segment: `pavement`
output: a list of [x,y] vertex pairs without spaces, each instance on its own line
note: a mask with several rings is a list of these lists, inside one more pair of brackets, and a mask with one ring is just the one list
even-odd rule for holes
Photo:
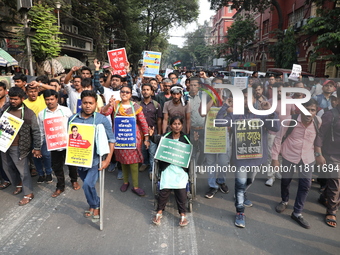
[[56,185],[56,177],[52,184],[36,184],[37,177],[33,177],[35,198],[28,205],[22,206],[17,205],[23,194],[13,196],[13,185],[0,192],[1,205],[0,210],[0,254],[36,254],[117,254],[121,255],[130,254],[191,254],[316,254],[339,254],[340,244],[340,227],[334,228],[328,227],[324,222],[325,208],[317,203],[319,184],[313,183],[302,215],[311,223],[311,229],[304,229],[290,218],[297,189],[297,182],[293,181],[290,189],[292,198],[287,209],[281,214],[275,213],[275,207],[280,200],[280,180],[276,181],[272,188],[264,185],[265,180],[264,176],[259,175],[247,193],[248,198],[254,203],[253,207],[246,209],[246,229],[234,227],[235,208],[233,198],[234,179],[228,179],[227,184],[230,190],[229,194],[218,193],[211,199],[206,199],[204,195],[208,188],[206,175],[197,175],[197,195],[193,205],[193,213],[188,213],[189,225],[182,228],[178,226],[179,218],[173,196],[169,202],[159,227],[152,224],[154,200],[147,171],[140,173],[140,187],[146,191],[146,197],[138,197],[129,189],[125,194],[119,191],[122,181],[116,179],[117,171],[105,175],[104,215],[103,213],[104,229],[100,232],[99,223],[95,223],[82,215],[88,206],[82,189],[73,191],[69,182],[65,192],[55,199],[51,197]]

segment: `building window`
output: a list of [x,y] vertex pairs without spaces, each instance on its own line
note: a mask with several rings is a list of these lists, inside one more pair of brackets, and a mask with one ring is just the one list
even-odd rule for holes
[[267,20],[263,22],[263,34],[267,34],[269,31],[269,20]]
[[288,27],[292,26],[297,22],[303,20],[305,11],[304,7],[302,7],[298,9],[288,15]]

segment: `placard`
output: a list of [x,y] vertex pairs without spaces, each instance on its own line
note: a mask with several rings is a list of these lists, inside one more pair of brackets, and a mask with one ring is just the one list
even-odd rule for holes
[[211,107],[209,111],[206,116],[205,128],[204,133],[204,153],[211,154],[219,154],[219,153],[223,154],[227,153],[227,127],[214,127],[214,121],[216,118],[217,114],[220,109],[219,107]]
[[5,153],[11,145],[12,144],[20,129],[24,121],[22,119],[18,118],[11,114],[7,112],[4,112],[0,119],[0,151],[4,152]]
[[248,87],[248,77],[234,77],[233,81],[233,85],[238,88],[242,90]]
[[298,81],[301,74],[302,68],[302,66],[297,64],[293,64],[292,71],[288,78],[290,80]]
[[116,116],[114,120],[114,130],[116,141],[115,145],[115,149],[136,149],[137,144],[136,135],[136,119],[135,117],[125,116]]
[[109,62],[111,66],[114,70],[113,69],[113,74],[117,74],[122,76],[126,76],[126,74],[125,65],[127,61],[127,57],[125,48],[118,48],[120,49],[110,50],[112,51],[107,51]]
[[236,123],[235,133],[236,159],[248,159],[263,158],[263,136],[261,124],[263,124],[260,119],[249,119],[245,120],[238,120]]
[[45,133],[45,138],[48,152],[49,151],[63,149],[67,147],[68,136],[67,129],[67,124],[68,118],[66,117],[61,116],[59,117],[49,118],[44,120],[43,122]]
[[67,145],[66,160],[65,165],[71,165],[78,166],[86,168],[92,168],[93,156],[94,145],[95,133],[95,126],[93,125],[78,123],[70,123],[68,130],[68,140]]
[[144,75],[142,76],[146,77],[150,77],[155,78],[159,73],[161,58],[161,53],[159,52],[148,51],[144,51],[143,56],[143,65],[145,68]]
[[188,144],[178,141],[175,140],[162,137],[159,144],[154,158],[168,163],[176,165],[180,167],[188,168],[190,161],[192,150],[192,145]]

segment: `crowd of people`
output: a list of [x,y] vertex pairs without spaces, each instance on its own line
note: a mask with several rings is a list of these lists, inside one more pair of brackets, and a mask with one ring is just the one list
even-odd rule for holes
[[[252,93],[246,89],[242,90],[243,98],[238,98],[222,85],[231,83],[214,73],[187,71],[183,73],[175,71],[164,77],[158,75],[154,78],[144,77],[145,68],[141,68],[137,76],[132,77],[129,62],[125,64],[126,77],[114,74],[112,67],[102,70],[100,62],[94,60],[95,72],[87,67],[73,67],[70,72],[56,79],[40,76],[28,84],[25,74],[18,73],[13,76],[15,86],[7,91],[6,85],[0,82],[0,117],[6,112],[24,121],[23,125],[6,152],[1,152],[0,174],[2,179],[0,190],[14,185],[13,195],[24,194],[18,205],[26,205],[34,198],[32,177],[38,174],[37,183],[53,183],[52,172],[57,179],[56,190],[50,195],[56,199],[66,188],[64,168],[66,149],[48,151],[43,120],[55,117],[66,117],[72,130],[69,139],[83,139],[76,124],[103,125],[109,145],[109,154],[102,160],[95,149],[91,168],[67,165],[72,188],[77,191],[82,187],[77,178],[82,179],[82,185],[89,208],[83,214],[96,222],[100,217],[100,200],[95,187],[98,177],[98,171],[106,169],[110,172],[117,168],[117,178],[123,181],[119,191],[126,193],[132,180],[132,192],[139,196],[145,196],[145,191],[139,186],[139,173],[148,170],[151,181],[155,153],[161,136],[189,144],[194,141],[192,160],[201,170],[214,166],[233,166],[236,170],[234,174],[235,188],[234,196],[236,212],[235,223],[236,227],[245,227],[245,208],[253,205],[247,193],[259,170],[245,171],[250,168],[268,166],[266,185],[271,188],[276,179],[281,179],[281,199],[275,209],[280,214],[287,208],[289,200],[289,189],[294,173],[298,171],[298,189],[291,218],[305,228],[310,228],[310,223],[301,215],[315,173],[313,169],[319,167],[325,175],[320,175],[318,179],[321,193],[319,200],[326,208],[325,223],[331,227],[336,227],[336,214],[340,199],[340,176],[339,172],[340,150],[337,144],[340,140],[339,101],[340,89],[333,80],[315,80],[314,86],[307,86],[302,79],[283,83],[282,77],[273,75],[266,79],[258,77],[256,70],[248,80],[247,86],[252,88]],[[188,169],[160,161],[161,181],[157,212],[153,219],[154,224],[159,225],[171,189],[175,189],[175,196],[180,216],[179,226],[185,226],[189,223],[186,217],[186,183],[188,179]],[[114,148],[116,142],[114,124],[117,117],[135,117],[136,145],[134,149]],[[226,172],[208,171],[207,181],[208,189],[204,196],[210,200],[219,191],[225,194],[229,192]],[[216,144],[217,153],[205,152],[207,116],[214,112],[215,119],[222,120],[213,127],[223,133],[222,143]],[[302,104],[304,110],[288,103],[283,110],[281,103],[282,96],[291,99],[303,99],[310,93],[311,99]],[[235,100],[243,100],[244,114],[234,114]],[[282,94],[282,90],[287,87],[304,88],[307,94],[299,92]],[[275,112],[265,115],[256,115],[250,109],[269,111],[276,104]],[[247,148],[245,144],[251,132],[253,143]],[[0,126],[5,132],[9,123],[3,122]],[[287,119],[296,125],[281,125]],[[263,124],[255,130],[252,121]],[[290,171],[276,171],[281,167],[288,167]]]

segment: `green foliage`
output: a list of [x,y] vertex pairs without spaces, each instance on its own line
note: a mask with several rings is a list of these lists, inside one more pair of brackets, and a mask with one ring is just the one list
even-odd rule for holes
[[270,55],[274,58],[276,67],[291,69],[293,65],[297,63],[297,53],[296,55],[297,44],[294,36],[294,32],[293,28],[288,28],[290,29],[287,29],[285,34],[280,30],[274,31],[276,39],[277,37],[277,42],[271,45],[269,45],[269,51]]
[[228,29],[227,37],[228,41],[225,45],[224,50],[231,53],[230,60],[235,61],[240,61],[242,57],[244,51],[251,41],[252,42],[254,39],[254,35],[257,28],[255,23],[253,17],[247,15],[243,17],[238,16],[233,23]]
[[[32,7],[28,13],[28,17],[31,21],[31,27],[37,30],[36,31],[35,35],[30,37],[31,43],[32,54],[36,62],[40,63],[45,60],[56,57],[59,55],[61,48],[60,44],[63,42],[58,36],[60,33],[58,29],[57,23],[57,19],[52,11],[55,9],[50,7],[46,5],[38,4]],[[22,45],[26,45],[25,42],[25,37],[22,28],[19,34],[19,41]]]
[[217,10],[223,6],[227,6],[231,4],[232,4],[232,8],[238,9],[242,8],[246,10],[247,11],[254,11],[256,7],[259,12],[262,12],[268,8],[274,1],[268,0],[230,0],[232,1],[224,0],[208,0],[211,4],[211,9],[216,10]]
[[[322,8],[325,1],[319,0],[314,0],[315,4],[319,7],[317,11],[318,16],[309,20],[307,25],[305,25],[303,29],[306,34],[312,35],[316,35],[317,37],[316,41],[314,42],[315,50],[311,57],[311,60],[314,61],[321,55],[323,55],[323,58],[332,62],[330,62],[329,66],[335,66],[339,69],[340,65],[340,8],[329,9],[327,8]],[[334,4],[340,4],[340,0],[329,0],[329,2],[334,2]],[[330,50],[331,54],[325,56],[325,50]]]

